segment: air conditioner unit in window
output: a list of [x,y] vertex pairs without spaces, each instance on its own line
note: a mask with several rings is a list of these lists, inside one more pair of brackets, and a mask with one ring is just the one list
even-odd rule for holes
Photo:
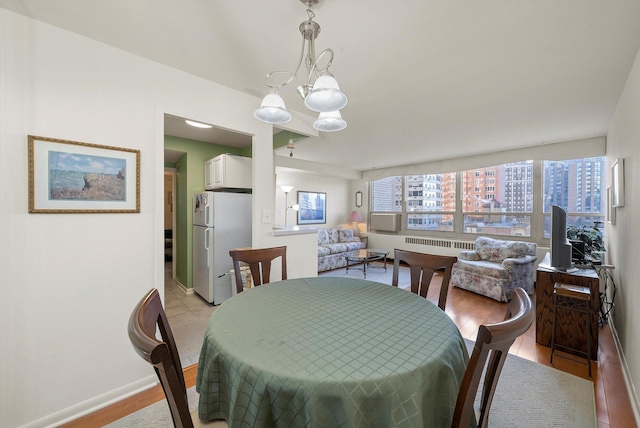
[[372,231],[385,232],[392,232],[397,233],[400,229],[400,214],[394,213],[371,213],[370,227]]

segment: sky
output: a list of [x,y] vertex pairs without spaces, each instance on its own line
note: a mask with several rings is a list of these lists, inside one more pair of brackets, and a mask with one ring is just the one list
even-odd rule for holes
[[126,159],[105,157],[54,151],[49,151],[49,170],[56,170],[75,171],[111,175],[117,175],[118,172],[126,166]]

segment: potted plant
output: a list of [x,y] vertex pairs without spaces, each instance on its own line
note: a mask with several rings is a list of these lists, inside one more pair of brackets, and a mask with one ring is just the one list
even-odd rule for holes
[[597,221],[591,226],[586,225],[580,226],[569,226],[567,229],[567,236],[570,241],[580,243],[580,247],[584,246],[584,256],[596,256],[592,253],[599,252],[604,252],[605,250],[604,242],[601,228],[602,222]]

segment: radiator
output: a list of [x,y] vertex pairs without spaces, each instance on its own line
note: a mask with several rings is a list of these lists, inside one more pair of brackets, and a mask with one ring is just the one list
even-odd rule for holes
[[475,241],[455,241],[444,239],[429,238],[411,237],[405,237],[405,243],[410,244],[422,245],[438,247],[450,248],[466,250],[475,250]]
[[392,213],[372,213],[371,215],[370,226],[371,230],[382,232],[398,232],[400,229],[400,214]]

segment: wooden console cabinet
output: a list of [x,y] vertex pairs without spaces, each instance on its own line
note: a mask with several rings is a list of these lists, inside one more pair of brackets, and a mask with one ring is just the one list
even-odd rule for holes
[[[599,286],[599,278],[597,272],[592,269],[582,269],[570,273],[559,271],[544,267],[549,265],[549,255],[547,255],[537,270],[536,279],[536,343],[545,346],[550,347],[552,335],[554,302],[553,297],[554,284],[558,282],[589,287],[591,294],[590,310],[591,346],[592,360],[597,360],[598,340]],[[586,337],[584,333],[586,321],[583,314],[560,309],[557,318],[556,343],[586,352],[587,348]]]

